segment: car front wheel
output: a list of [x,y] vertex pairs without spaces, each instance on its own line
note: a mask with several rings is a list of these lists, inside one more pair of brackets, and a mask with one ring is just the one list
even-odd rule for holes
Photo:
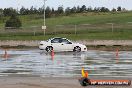
[[51,46],[47,46],[45,50],[48,52],[51,52],[53,49],[53,47]]
[[80,52],[81,50],[82,49],[78,46],[74,47],[73,51],[76,52]]

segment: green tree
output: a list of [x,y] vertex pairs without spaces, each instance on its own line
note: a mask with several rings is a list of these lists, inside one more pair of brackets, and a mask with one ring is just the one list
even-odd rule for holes
[[95,12],[99,12],[100,10],[100,8],[99,7],[95,7],[93,11]]
[[101,7],[100,10],[100,12],[109,12],[109,9],[104,7]]
[[110,11],[115,12],[116,12],[116,9],[114,8]]
[[3,23],[5,19],[3,14],[3,10],[4,9],[0,8],[0,24],[2,21]]
[[30,14],[34,14],[34,7],[32,5],[30,9]]
[[3,16],[3,10],[4,9],[0,8],[0,17]]
[[27,15],[25,7],[22,6],[21,10],[20,8],[20,14],[23,15]]
[[42,7],[38,9],[38,12],[40,15],[43,14],[43,7]]
[[59,6],[57,12],[59,14],[63,14],[64,13],[63,6]]
[[51,17],[51,14],[52,12],[49,6],[47,6],[45,10],[45,13],[47,18]]
[[92,12],[93,11],[91,6],[90,5],[87,9],[88,12]]
[[71,10],[70,7],[67,7],[65,10],[65,12],[66,16],[70,15]]
[[76,12],[79,13],[80,13],[81,9],[78,5],[77,8]]
[[77,9],[75,6],[71,9],[71,13],[76,13]]
[[5,27],[7,27],[18,28],[22,26],[22,24],[19,18],[14,14],[12,14],[9,20],[6,21]]
[[51,11],[52,13],[53,15],[55,11],[53,7]]
[[29,11],[30,14],[37,14],[38,12],[38,10],[34,7],[32,5]]
[[17,14],[17,11],[15,9],[11,8],[5,8],[3,11],[4,16],[11,16],[13,14]]
[[120,10],[122,9],[120,5],[118,8],[117,6],[117,11],[122,11]]
[[82,11],[80,12],[85,12],[87,8],[85,7],[87,6],[83,5],[80,10]]

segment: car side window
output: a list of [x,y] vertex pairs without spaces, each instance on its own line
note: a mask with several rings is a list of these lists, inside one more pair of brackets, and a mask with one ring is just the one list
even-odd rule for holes
[[66,39],[62,39],[62,43],[69,44],[73,44],[70,42]]
[[54,38],[56,39],[51,40],[51,43],[61,43],[59,41],[61,40],[58,38]]

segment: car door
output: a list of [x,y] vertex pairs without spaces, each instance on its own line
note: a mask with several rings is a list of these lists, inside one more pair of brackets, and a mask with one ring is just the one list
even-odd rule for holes
[[62,49],[61,50],[61,45],[60,40],[62,39],[58,38],[53,38],[55,39],[51,40],[51,46],[53,47],[54,51],[61,51]]
[[61,44],[61,49],[63,49],[65,51],[73,51],[73,47],[71,42],[66,39],[62,39]]

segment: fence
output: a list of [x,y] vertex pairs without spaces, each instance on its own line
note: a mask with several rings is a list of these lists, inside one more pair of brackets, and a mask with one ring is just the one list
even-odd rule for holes
[[[132,33],[132,24],[127,23],[123,24],[105,23],[107,24],[86,24],[70,25],[61,25],[51,26],[47,26],[46,33],[46,35],[58,35],[63,34],[80,35],[85,35],[89,36],[88,35],[92,37],[93,36],[99,37],[104,35],[108,36],[107,34],[109,34],[109,36],[116,36],[115,37],[119,35],[121,36],[118,36],[123,38],[127,36],[128,37],[130,37],[129,34],[131,35]],[[40,29],[43,27],[39,26],[34,26],[30,27],[27,27],[23,28],[25,27],[18,29],[10,29],[0,28],[0,37],[8,37],[12,36],[10,37],[23,36],[40,36],[44,35],[44,30]],[[130,40],[132,37],[132,35],[131,37]]]

